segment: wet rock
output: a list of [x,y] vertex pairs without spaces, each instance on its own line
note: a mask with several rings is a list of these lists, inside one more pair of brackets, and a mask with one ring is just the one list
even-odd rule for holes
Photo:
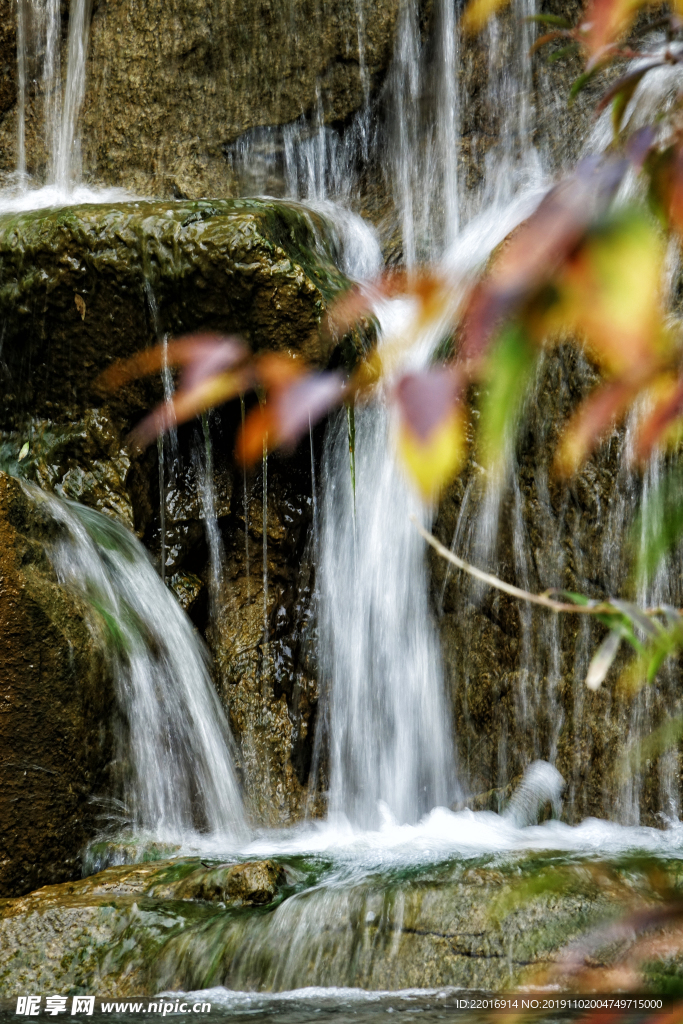
[[45,884],[79,876],[81,848],[96,832],[98,809],[90,797],[107,789],[112,748],[111,732],[114,710],[114,690],[104,659],[87,626],[87,609],[59,586],[44,550],[54,536],[55,527],[26,497],[17,481],[0,473],[0,676],[3,680],[0,695],[0,819],[3,823],[0,841],[0,896],[15,896]]
[[[159,383],[133,385],[114,396],[104,396],[95,383],[98,376],[113,360],[130,355],[169,332],[176,335],[199,328],[241,335],[255,351],[264,349],[294,352],[316,365],[326,364],[331,352],[319,328],[327,300],[345,283],[336,266],[336,244],[323,219],[293,204],[254,200],[188,203],[138,203],[79,207],[0,217],[0,318],[4,323],[3,352],[7,406],[4,421],[29,409],[35,418],[72,420],[106,404],[119,431],[127,429],[160,393]],[[75,301],[78,296],[84,302],[85,317]]]
[[[625,740],[657,726],[676,707],[681,665],[669,663],[647,695],[630,693],[618,683],[626,651],[597,693],[584,686],[588,666],[605,633],[604,627],[575,617],[552,615],[477,584],[436,555],[430,555],[434,606],[439,624],[447,685],[452,699],[455,735],[458,741],[459,777],[470,790],[469,807],[501,811],[508,801],[513,780],[520,778],[525,767],[539,757],[553,761],[565,780],[563,818],[574,823],[588,816],[661,827],[680,791],[683,763],[679,749],[671,752],[669,762],[654,757],[627,778],[621,763]],[[526,409],[511,467],[514,477],[504,489],[499,510],[482,474],[474,464],[444,492],[434,528],[437,536],[448,547],[456,536],[459,555],[534,593],[556,588],[596,598],[631,595],[629,526],[640,482],[625,479],[623,430],[614,432],[572,482],[562,482],[552,472],[552,461],[567,418],[598,381],[596,370],[570,345],[562,345],[545,358]],[[668,577],[674,595],[680,585],[677,572]],[[489,542],[481,527],[488,516]]]
[[[235,474],[231,515],[220,522],[225,554],[220,611],[209,624],[205,635],[214,657],[216,686],[238,746],[237,761],[242,775],[245,804],[253,821],[273,826],[287,825],[320,808],[317,790],[310,774],[318,699],[317,669],[313,612],[314,556],[311,532],[313,511],[310,444],[307,437],[293,455],[275,453],[268,458],[265,536],[263,510],[263,476],[259,468],[242,480],[240,471]],[[319,458],[322,429],[314,436],[314,455]],[[264,579],[264,548],[267,572]]]
[[264,905],[270,903],[277,896],[279,887],[286,881],[284,869],[272,861],[266,860],[233,865],[223,865],[213,868],[196,871],[183,880],[175,889],[174,894],[177,898],[202,900],[237,905]]
[[[16,96],[16,70],[17,66],[16,53],[16,29],[11,0],[0,0],[0,119],[8,111],[15,102]],[[2,159],[2,154],[0,149],[0,163],[5,163]]]
[[[200,5],[184,0],[170,8],[160,0],[136,8],[120,1],[94,4],[87,72],[88,85],[83,116],[86,171],[99,180],[132,188],[141,195],[230,196],[234,179],[224,151],[240,134],[256,126],[285,124],[314,111],[321,101],[328,122],[344,122],[361,106],[367,89],[375,92],[391,59],[399,2],[336,0],[332,6],[296,0],[252,4],[244,0],[206,0]],[[12,110],[0,125],[0,150],[7,170],[14,155]],[[34,172],[43,168],[46,155],[38,137],[29,149],[29,169]],[[0,116],[14,100],[17,91],[11,79]],[[8,3],[4,23],[13,31],[14,16]],[[40,95],[30,99],[40,108]]]
[[191,573],[180,572],[173,575],[170,580],[170,585],[184,610],[188,612],[192,611],[200,597],[204,588],[204,583],[199,577]]
[[[248,200],[206,203],[135,203],[71,209],[0,218],[0,319],[4,324],[3,355],[7,401],[0,416],[0,464],[58,494],[95,507],[133,528],[162,565],[161,496],[164,504],[164,567],[166,579],[208,642],[215,659],[217,685],[238,743],[237,757],[252,819],[279,825],[302,816],[307,797],[317,695],[316,668],[311,653],[310,610],[313,571],[307,545],[312,514],[311,452],[308,437],[292,458],[269,457],[265,539],[260,468],[244,477],[231,456],[241,411],[230,406],[209,418],[203,430],[193,423],[179,429],[176,440],[165,443],[162,474],[155,446],[140,456],[127,449],[126,432],[162,397],[159,378],[136,383],[111,396],[100,393],[96,376],[114,360],[153,344],[166,331],[178,334],[198,328],[240,333],[254,348],[293,351],[320,366],[335,358],[319,330],[326,303],[346,281],[336,268],[337,240],[322,218],[293,204]],[[218,551],[211,544],[224,548],[224,563],[216,579]],[[264,610],[263,542],[268,575]],[[212,466],[210,495],[206,483],[207,458]],[[321,431],[313,439],[318,458]]]
[[[194,858],[113,868],[81,881],[45,888],[20,899],[0,903],[0,995],[74,989],[105,995],[145,995],[168,989],[194,990],[219,985],[238,990],[281,991],[311,985],[361,987],[369,990],[451,986],[497,991],[547,978],[560,950],[590,928],[620,916],[629,905],[641,908],[659,904],[662,879],[675,890],[680,889],[680,864],[659,862],[653,874],[652,863],[630,858],[610,866],[562,861],[556,854],[535,855],[492,864],[456,863],[351,879],[341,885],[338,875],[325,879],[316,860],[287,868],[294,881],[284,885],[283,868],[269,861],[238,865],[206,866]],[[658,970],[680,979],[681,968],[674,952],[655,956]],[[628,951],[629,942],[600,952],[599,963],[608,965]],[[265,884],[268,895],[279,886],[278,898],[265,905],[257,902]],[[242,896],[231,903],[224,898],[239,877],[233,892]],[[572,983],[561,979],[557,991]]]

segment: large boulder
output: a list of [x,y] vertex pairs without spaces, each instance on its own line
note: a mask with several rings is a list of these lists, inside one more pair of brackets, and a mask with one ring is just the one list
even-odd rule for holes
[[46,553],[46,546],[54,538],[56,526],[25,494],[19,482],[0,473],[0,676],[3,680],[0,701],[0,896],[16,896],[44,884],[64,881],[80,876],[82,848],[96,833],[98,808],[91,798],[106,791],[112,751],[113,685],[103,655],[88,626],[87,609],[58,584]]
[[[319,330],[326,302],[345,282],[336,265],[339,254],[334,233],[322,217],[295,204],[262,200],[160,203],[143,202],[83,206],[2,216],[0,220],[0,318],[3,324],[3,367],[6,401],[3,423],[29,409],[33,417],[76,419],[104,401],[95,383],[99,373],[114,360],[132,354],[169,332],[177,334],[199,328],[240,334],[255,349],[293,351],[318,366],[330,357]],[[148,409],[154,391],[142,386],[107,399],[118,428],[129,425],[132,417]]]

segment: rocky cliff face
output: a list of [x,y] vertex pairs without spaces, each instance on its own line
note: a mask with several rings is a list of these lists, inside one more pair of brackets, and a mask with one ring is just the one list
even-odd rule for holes
[[[199,6],[189,0],[171,5],[162,2],[140,5],[117,1],[93,4],[87,77],[88,86],[83,118],[84,166],[87,177],[109,184],[120,184],[138,194],[172,198],[235,195],[239,188],[230,161],[230,147],[241,135],[257,127],[284,125],[321,108],[325,123],[343,124],[380,85],[391,59],[400,3],[375,0],[338,0],[331,7],[313,0],[260,1],[212,0]],[[15,40],[13,4],[6,2],[6,17],[0,17],[0,170],[10,171],[16,163],[16,77],[13,58]],[[29,97],[27,132],[28,172],[40,175],[45,166],[47,142],[41,126],[42,97],[33,85]]]
[[[679,749],[656,751],[645,759],[632,746],[671,716],[679,714],[680,662],[665,662],[655,684],[635,693],[619,679],[629,657],[624,649],[600,690],[593,693],[585,684],[590,660],[606,635],[605,627],[580,616],[559,616],[482,586],[437,556],[431,557],[435,615],[439,621],[447,680],[452,699],[462,777],[468,781],[472,807],[502,810],[525,765],[537,758],[550,759],[565,777],[564,818],[575,823],[587,816],[606,817],[627,824],[662,825],[664,818],[678,816],[683,763]],[[554,475],[552,461],[563,429],[576,405],[598,384],[597,370],[569,344],[546,355],[522,417],[517,441],[510,453],[507,473],[498,490],[474,463],[444,492],[435,524],[435,534],[468,561],[536,594],[553,587],[599,599],[611,596],[634,600],[669,601],[677,606],[681,599],[680,568],[670,562],[650,599],[638,592],[630,569],[639,538],[632,528],[636,512],[664,461],[645,478],[628,465],[627,430],[615,431],[571,482]]]

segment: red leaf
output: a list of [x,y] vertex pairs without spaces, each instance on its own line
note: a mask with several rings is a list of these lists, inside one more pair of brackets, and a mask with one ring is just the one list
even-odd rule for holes
[[640,373],[636,370],[627,376],[599,388],[585,400],[574,414],[565,430],[555,461],[555,468],[561,475],[572,475],[604,436],[612,429],[614,422],[624,414],[652,374],[652,366]]
[[237,457],[245,464],[250,464],[261,458],[264,442],[269,449],[282,445],[294,445],[308,430],[310,425],[314,424],[332,408],[341,403],[346,392],[341,372],[317,372],[298,376],[272,389],[265,404],[254,409],[250,412],[238,437],[236,448]]
[[343,399],[345,392],[342,374],[335,372],[309,374],[279,391],[273,396],[275,429],[278,444],[293,445],[308,431],[309,427],[320,419],[332,408],[340,404]]
[[643,424],[639,433],[636,448],[636,455],[639,460],[645,461],[666,430],[683,412],[683,380],[681,378],[671,394],[661,401],[647,418]]

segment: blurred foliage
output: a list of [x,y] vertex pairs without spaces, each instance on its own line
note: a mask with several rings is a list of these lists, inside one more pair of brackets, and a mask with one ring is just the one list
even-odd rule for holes
[[[610,80],[596,106],[596,113],[611,109],[612,141],[605,155],[585,160],[547,192],[532,214],[501,243],[478,273],[459,276],[438,267],[386,271],[374,281],[355,283],[331,305],[320,329],[339,345],[361,318],[376,317],[388,300],[403,299],[406,311],[399,328],[384,332],[382,343],[346,372],[313,370],[285,354],[253,355],[240,339],[204,335],[181,339],[111,367],[104,380],[111,388],[168,364],[182,367],[176,393],[137,427],[131,440],[142,446],[173,425],[253,389],[259,395],[237,438],[237,456],[247,463],[261,459],[265,447],[292,446],[331,409],[344,403],[349,411],[381,392],[393,411],[397,448],[408,474],[426,500],[432,501],[471,456],[491,473],[503,466],[542,352],[562,340],[578,345],[600,371],[601,381],[564,426],[553,462],[557,477],[571,477],[627,414],[634,421],[633,468],[643,468],[654,454],[676,449],[683,434],[683,336],[665,287],[665,253],[683,237],[683,93],[657,111],[650,124],[634,128],[632,114],[638,93],[654,70],[683,63],[683,0],[674,0],[669,12],[648,18],[649,5],[639,0],[590,0],[576,25],[557,15],[534,15],[540,33],[531,50],[545,52],[550,63],[578,50],[584,56],[584,69],[572,86],[568,102],[620,62],[625,68]],[[680,971],[667,974],[666,959],[683,952],[683,903],[662,883],[659,904],[625,908],[625,916],[582,938],[539,981],[591,991],[637,988],[649,976],[671,994],[681,994]],[[594,690],[602,685],[624,641],[635,654],[621,674],[620,684],[630,690],[652,682],[663,662],[683,649],[683,614],[673,607],[643,608],[615,597],[598,602],[573,593],[531,595],[468,565],[427,535],[439,554],[494,586],[556,612],[593,615],[608,631],[592,660],[585,682]],[[638,557],[633,576],[642,592],[683,535],[683,481],[673,459],[671,469],[654,489],[634,528]],[[683,736],[683,718],[666,722],[623,762],[624,772],[634,767],[628,759],[655,757]],[[559,868],[525,881],[514,898],[524,901],[568,886],[568,868]],[[470,0],[462,19],[466,32],[477,32],[510,0]],[[594,952],[629,938],[628,951],[610,970],[595,967]],[[629,203],[617,198],[627,177],[641,182]],[[595,884],[605,882],[607,867],[594,865]],[[406,358],[411,352],[437,352],[437,359]],[[661,41],[643,47],[643,38],[656,29]],[[353,418],[349,418],[350,453],[353,468]],[[479,396],[475,417],[471,417],[473,392]],[[513,908],[495,904],[493,917]],[[656,866],[649,880],[656,887]]]
[[[270,447],[295,445],[313,424],[342,403],[349,411],[350,466],[354,467],[353,408],[381,392],[392,409],[397,448],[409,477],[428,502],[460,471],[470,455],[491,474],[503,468],[541,353],[560,341],[577,344],[600,371],[601,381],[566,422],[553,458],[556,476],[570,478],[627,414],[634,420],[633,467],[643,467],[653,455],[679,444],[683,431],[683,336],[665,289],[666,248],[683,236],[683,97],[657,111],[650,124],[633,129],[632,107],[652,71],[683,62],[683,0],[648,22],[648,5],[638,0],[591,0],[576,26],[558,15],[534,15],[540,33],[531,50],[548,52],[551,61],[571,48],[584,54],[584,70],[572,87],[570,99],[615,64],[628,63],[598,99],[596,113],[611,107],[613,142],[605,154],[585,160],[547,192],[531,215],[504,239],[477,273],[457,274],[439,267],[387,270],[374,280],[353,284],[330,305],[320,330],[339,346],[362,318],[378,318],[389,300],[402,299],[405,313],[364,358],[346,371],[315,370],[284,353],[253,354],[240,339],[194,334],[112,366],[103,380],[111,388],[169,365],[182,367],[175,394],[138,425],[130,439],[141,447],[169,428],[252,389],[259,399],[243,420],[235,452],[245,464],[259,460]],[[614,597],[599,603],[574,595],[540,599],[513,588],[516,595],[559,611],[593,615],[610,631],[592,659],[586,682],[594,690],[603,683],[624,640],[636,654],[620,677],[627,689],[651,682],[664,661],[683,647],[683,615],[672,607],[642,608]],[[680,474],[675,468],[656,486],[636,525],[638,560],[634,573],[640,592],[680,541],[683,525]],[[508,0],[470,0],[462,19],[465,31],[478,31]],[[625,180],[641,179],[640,200],[618,200]],[[642,39],[655,28],[664,41],[643,49]]]

